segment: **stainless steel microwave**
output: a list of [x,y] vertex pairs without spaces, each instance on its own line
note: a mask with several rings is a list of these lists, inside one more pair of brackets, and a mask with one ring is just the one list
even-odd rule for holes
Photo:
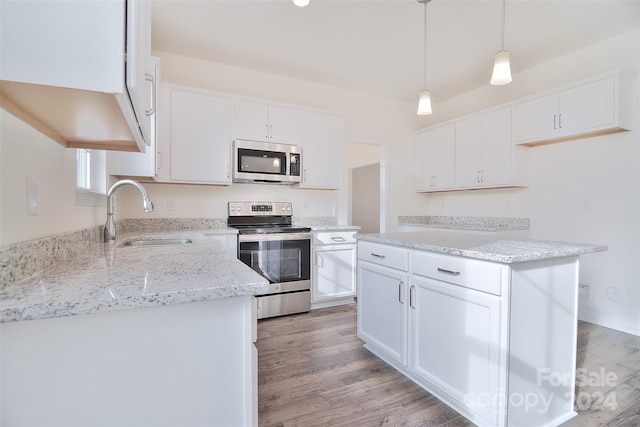
[[288,185],[301,182],[301,158],[302,150],[300,146],[265,142],[242,140],[235,140],[233,144],[234,161],[233,182],[244,183],[260,183],[283,184]]

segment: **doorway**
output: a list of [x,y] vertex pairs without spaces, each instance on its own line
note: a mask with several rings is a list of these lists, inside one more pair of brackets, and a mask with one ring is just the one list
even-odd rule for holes
[[349,179],[349,224],[362,227],[358,233],[378,233],[386,231],[386,150],[384,146],[378,143],[349,141],[346,146],[346,160]]

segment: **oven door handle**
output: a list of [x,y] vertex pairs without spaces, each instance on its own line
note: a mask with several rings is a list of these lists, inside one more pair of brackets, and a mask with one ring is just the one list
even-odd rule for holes
[[273,241],[294,240],[311,240],[311,233],[276,233],[272,234],[238,234],[238,243],[249,242]]

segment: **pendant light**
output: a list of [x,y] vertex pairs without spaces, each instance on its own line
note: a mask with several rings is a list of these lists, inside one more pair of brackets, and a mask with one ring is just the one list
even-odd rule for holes
[[502,85],[510,83],[512,80],[510,68],[510,53],[504,49],[505,16],[505,8],[506,0],[502,0],[502,19],[501,42],[501,50],[496,53],[493,72],[490,82],[491,85]]
[[432,0],[416,0],[420,3],[424,4],[424,84],[424,88],[420,93],[419,102],[417,111],[417,115],[428,115],[432,114],[432,110],[430,96],[430,91],[426,89],[427,85],[427,4]]

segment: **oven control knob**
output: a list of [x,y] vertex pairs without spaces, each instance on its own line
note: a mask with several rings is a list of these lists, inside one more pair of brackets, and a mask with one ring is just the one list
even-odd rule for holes
[[289,207],[291,206],[287,207],[286,211],[287,209],[287,211],[291,211],[291,207]]

